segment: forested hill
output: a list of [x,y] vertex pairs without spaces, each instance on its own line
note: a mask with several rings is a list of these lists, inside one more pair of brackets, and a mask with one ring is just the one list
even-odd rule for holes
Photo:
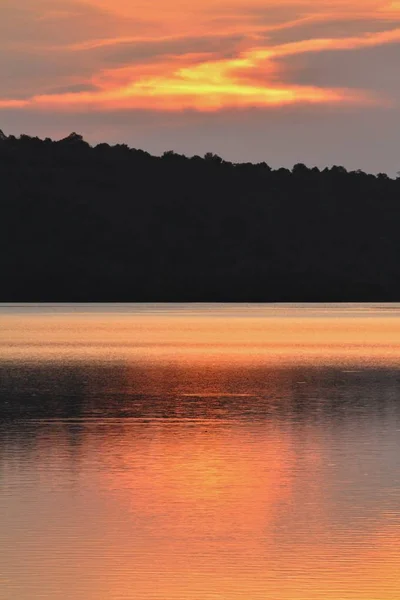
[[334,167],[320,171],[297,164],[292,171],[285,169],[272,170],[267,164],[231,164],[212,154],[189,158],[168,151],[160,158],[126,146],[101,144],[91,148],[77,133],[57,142],[28,137],[7,137],[0,132],[0,174],[1,196],[0,247],[1,301],[316,301],[400,301],[400,179],[393,180],[382,174],[375,176]]

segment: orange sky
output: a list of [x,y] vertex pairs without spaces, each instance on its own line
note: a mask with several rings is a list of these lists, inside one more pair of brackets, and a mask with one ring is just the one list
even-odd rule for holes
[[[181,126],[176,120],[183,110],[208,115],[218,113],[222,124],[229,111],[243,112],[256,109],[268,115],[273,110],[303,111],[311,105],[317,111],[371,111],[378,115],[385,111],[396,111],[400,89],[395,72],[400,40],[400,3],[383,0],[323,0],[317,3],[310,0],[193,0],[189,3],[178,0],[46,0],[2,0],[0,14],[0,127],[6,130],[16,122],[27,131],[49,129],[54,135],[68,133],[67,126],[58,124],[67,121],[84,133],[91,118],[99,139],[107,137],[120,141],[130,118],[121,119],[121,115],[144,111],[163,116],[161,127],[171,127],[171,141]],[[196,150],[200,130],[190,130],[198,117],[194,116],[185,127],[183,146]],[[232,116],[236,125],[241,117]]]

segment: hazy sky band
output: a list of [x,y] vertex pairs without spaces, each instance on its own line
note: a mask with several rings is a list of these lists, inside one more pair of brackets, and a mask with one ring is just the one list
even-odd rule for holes
[[[224,143],[226,127],[236,137],[243,127],[243,120],[251,121],[245,146],[253,139],[253,149],[243,148],[230,159],[259,160],[265,147],[252,132],[257,125],[275,122],[268,130],[275,131],[277,110],[283,138],[291,150],[278,149],[276,159],[292,160],[293,149],[293,118],[310,127],[304,157],[318,156],[318,115],[330,115],[332,125],[342,115],[346,122],[354,113],[361,115],[385,134],[381,126],[389,128],[389,113],[398,122],[400,31],[400,2],[361,0],[324,0],[318,3],[307,0],[254,0],[250,3],[239,0],[194,0],[189,4],[180,0],[94,0],[83,2],[76,0],[3,0],[0,11],[0,128],[11,129],[18,121],[29,132],[63,135],[73,123],[91,140],[125,141],[131,143],[139,137],[151,152],[163,151],[160,144],[175,140],[175,150],[189,153],[202,152],[206,139],[199,131],[202,119],[195,114],[204,114],[208,122],[217,126],[209,137],[209,148],[224,154],[231,144]],[[157,115],[157,125],[136,125],[143,111]],[[398,148],[389,134],[386,162],[390,172],[392,151]],[[360,168],[371,161],[360,144]],[[362,124],[353,119],[356,137],[360,137]],[[157,127],[162,130],[154,147]],[[184,114],[183,123],[174,116]],[[311,108],[315,118],[307,117]]]

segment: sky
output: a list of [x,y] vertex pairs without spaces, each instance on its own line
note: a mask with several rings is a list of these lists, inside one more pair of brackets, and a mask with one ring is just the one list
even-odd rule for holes
[[400,1],[368,0],[151,0],[0,0],[0,128],[7,134],[26,134],[59,139],[76,130],[90,142],[124,143],[158,154],[170,149],[190,156],[212,151],[231,161],[267,161],[272,167],[291,166],[298,162],[321,167],[336,164],[372,172],[385,172],[394,177],[400,166]]

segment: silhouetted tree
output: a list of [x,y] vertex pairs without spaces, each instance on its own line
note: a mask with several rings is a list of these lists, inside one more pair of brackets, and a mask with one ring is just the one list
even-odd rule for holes
[[223,159],[219,156],[218,155],[211,152],[207,152],[204,156],[204,160],[211,162],[212,162],[215,164],[221,164],[223,161]]
[[19,138],[0,132],[0,264],[2,301],[333,301],[400,300],[400,204],[400,178],[394,180],[382,173],[375,176],[337,166],[321,170],[298,163],[291,170],[284,168],[273,170],[265,163],[231,163],[212,153],[189,158],[169,150],[161,158],[123,144],[99,144],[93,148],[76,132],[57,142],[24,135]]

